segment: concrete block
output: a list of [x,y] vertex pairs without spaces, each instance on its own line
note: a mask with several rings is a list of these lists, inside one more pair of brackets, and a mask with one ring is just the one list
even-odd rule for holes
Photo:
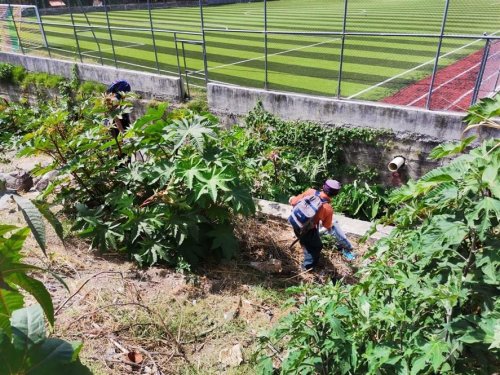
[[[292,207],[291,205],[274,202],[261,199],[253,199],[256,205],[257,211],[264,215],[286,220],[290,214]],[[340,226],[346,234],[352,234],[358,236],[364,236],[371,228],[372,224],[373,223],[350,218],[339,214],[334,214],[336,220],[338,220]],[[370,236],[370,238],[377,240],[387,236],[393,229],[394,227],[377,225],[377,231]]]
[[[232,116],[243,116],[253,109],[258,100],[261,100],[265,109],[283,119],[310,121],[330,125],[361,127],[390,130],[402,138],[418,135],[420,140],[439,141],[452,141],[461,139],[465,125],[462,120],[464,113],[434,111],[375,102],[349,101],[323,97],[246,88],[230,85],[210,83],[207,89],[209,107],[214,113]],[[500,131],[493,129],[482,129],[478,134],[480,139],[500,136]]]
[[184,93],[182,81],[179,77],[175,77],[123,69],[117,69],[112,67],[68,61],[11,53],[0,52],[0,61],[23,66],[29,71],[36,72],[41,72],[70,78],[72,74],[73,68],[76,64],[80,79],[87,81],[96,81],[104,84],[108,84],[119,79],[126,79],[131,85],[133,91],[142,94],[146,96],[177,101],[181,101],[184,97]]

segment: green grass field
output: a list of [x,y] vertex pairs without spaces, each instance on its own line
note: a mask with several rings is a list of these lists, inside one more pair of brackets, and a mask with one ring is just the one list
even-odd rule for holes
[[[389,36],[346,36],[341,92],[341,96],[359,99],[378,100],[431,73],[439,38]],[[339,36],[287,35],[269,34],[268,39],[268,80],[270,89],[334,96],[337,92],[341,41]],[[440,30],[445,0],[349,0],[347,32],[421,33],[438,34]],[[206,39],[209,79],[258,88],[264,87],[264,37],[263,33],[206,31]],[[268,2],[268,31],[314,31],[342,31],[343,0],[277,0]],[[500,33],[500,0],[451,0],[445,34],[480,35],[484,33]],[[151,31],[113,30],[112,35],[119,67],[149,71],[156,70]],[[264,2],[204,7],[205,28],[263,31]],[[178,38],[201,40],[201,35],[188,35],[181,32],[200,32],[200,8],[153,9],[154,28],[179,31]],[[57,26],[46,25],[45,30],[53,55],[75,56],[76,46],[73,27]],[[439,65],[446,66],[483,47],[484,41],[464,39],[445,39]],[[161,72],[169,74],[177,74],[177,62],[173,32],[157,32],[155,36]],[[74,19],[78,25],[76,29],[81,50],[86,60],[100,62],[98,48],[93,35],[89,30],[86,18],[75,9]],[[147,10],[115,11],[108,13],[112,27],[150,28]],[[114,65],[113,54],[104,12],[87,14],[91,25],[104,28],[95,31],[105,64]],[[186,64],[189,71],[197,71],[198,80],[191,78],[191,83],[202,84],[203,70],[202,46],[198,45],[185,45]],[[45,23],[70,23],[70,15],[42,17]]]

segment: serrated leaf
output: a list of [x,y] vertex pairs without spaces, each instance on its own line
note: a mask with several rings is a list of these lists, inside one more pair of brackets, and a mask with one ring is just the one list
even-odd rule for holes
[[420,373],[426,366],[427,359],[426,355],[424,355],[412,362],[410,375],[416,375]]
[[206,233],[213,238],[211,249],[222,248],[224,258],[229,259],[235,254],[238,248],[238,243],[234,235],[233,231],[231,227],[226,225],[218,225],[212,230]]
[[460,142],[454,143],[447,143],[438,146],[433,149],[429,155],[429,159],[439,159],[445,157],[451,156],[463,152],[466,148],[468,146],[476,139],[476,136],[470,136]]
[[210,172],[205,174],[201,179],[202,184],[197,196],[197,200],[205,193],[209,194],[213,202],[217,201],[218,194],[218,190],[226,191],[230,190],[225,183],[233,179],[225,176],[225,168],[220,169],[215,166]]
[[13,195],[14,200],[15,200],[22,212],[25,219],[42,251],[46,256],[46,249],[45,244],[46,240],[45,225],[41,213],[31,201],[17,195]]
[[445,355],[444,357],[443,353],[447,353],[448,349],[448,346],[443,342],[439,341],[435,341],[430,344],[428,355],[430,358],[431,364],[433,369],[436,374],[445,360]]
[[499,182],[498,179],[498,165],[493,164],[489,164],[485,169],[483,172],[482,176],[482,180],[490,185],[496,184]]
[[190,141],[192,141],[197,149],[201,152],[204,147],[205,139],[210,138],[215,138],[215,133],[213,129],[213,126],[208,119],[202,116],[195,115],[192,119],[188,119],[184,118],[180,120],[174,120],[171,135],[175,144],[174,147],[174,153],[182,146]]
[[498,320],[496,324],[495,323],[493,338],[491,342],[491,344],[488,349],[499,349],[500,347],[500,323]]
[[[500,200],[490,197],[483,197],[475,206],[473,211],[467,214],[466,216],[471,226],[472,225],[476,225],[481,239],[483,239],[486,232],[491,226],[492,224],[490,221],[491,218],[495,218],[497,222],[500,220]],[[476,221],[480,221],[477,224]]]

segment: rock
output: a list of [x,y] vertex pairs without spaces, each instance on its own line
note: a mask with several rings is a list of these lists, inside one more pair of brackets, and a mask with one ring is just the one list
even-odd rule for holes
[[219,362],[228,367],[237,367],[244,361],[240,343],[233,346],[234,347],[223,349],[219,354]]
[[4,210],[9,211],[10,211],[11,207],[10,205],[11,199],[11,195],[7,194],[3,194],[3,196],[0,192],[0,211]]
[[50,182],[51,182],[57,177],[59,173],[56,169],[52,171],[48,172],[42,176],[40,180],[36,183],[35,188],[37,191],[41,192],[46,189]]
[[6,188],[10,190],[21,191],[28,192],[33,186],[33,179],[28,171],[22,170],[12,172],[8,173],[0,173],[0,180],[5,180],[6,184]]

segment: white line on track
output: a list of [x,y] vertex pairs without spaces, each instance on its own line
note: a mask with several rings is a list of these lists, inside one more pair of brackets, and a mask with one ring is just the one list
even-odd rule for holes
[[[357,93],[346,98],[348,99],[352,99],[356,97],[374,89],[394,80],[394,79],[398,78],[429,64],[434,63],[435,58],[432,59],[417,66],[413,68],[398,74],[377,84],[364,89]],[[460,50],[470,46],[482,40],[483,39],[477,39],[467,44],[449,52],[439,57],[441,58],[445,57],[454,53]],[[497,34],[500,30],[492,34],[491,35]]]
[[[457,75],[444,82],[435,88],[433,90],[433,94],[434,94],[441,88],[458,78],[472,70],[482,64],[481,63],[480,61],[479,63],[477,63],[473,66]],[[411,102],[404,105],[411,106],[415,104],[415,103],[424,98],[428,96],[428,92],[427,92]],[[490,56],[490,58],[495,56],[499,54],[499,52],[497,52]]]
[[[460,75],[455,76],[444,82],[435,88],[433,90],[433,94],[441,88],[446,85],[465,74],[474,69],[481,64],[479,62],[468,69],[459,74]],[[403,105],[411,106],[413,105],[420,100],[428,96],[428,92],[427,92],[409,103]]]
[[[273,56],[280,55],[295,51],[313,47],[323,44],[330,43],[330,42],[340,40],[340,38],[333,38],[335,39],[330,39],[326,41],[312,44],[291,49],[271,54],[268,54],[268,57]],[[233,63],[221,65],[210,68],[207,69],[210,71],[216,69],[224,68],[224,67],[236,65],[252,61],[265,59],[265,55],[259,57],[238,61],[234,63]],[[203,72],[203,70],[201,70],[192,73],[199,73]]]
[[[444,109],[447,110],[456,105],[456,103],[459,103],[462,99],[468,95],[473,92],[474,89],[470,89],[462,95],[457,99],[451,103],[450,104],[449,106]],[[483,82],[486,82],[497,75],[497,72],[493,72],[493,73],[489,75],[486,79],[483,80]],[[495,91],[491,92],[493,93],[488,94],[488,96],[492,96],[492,94],[495,94]]]

